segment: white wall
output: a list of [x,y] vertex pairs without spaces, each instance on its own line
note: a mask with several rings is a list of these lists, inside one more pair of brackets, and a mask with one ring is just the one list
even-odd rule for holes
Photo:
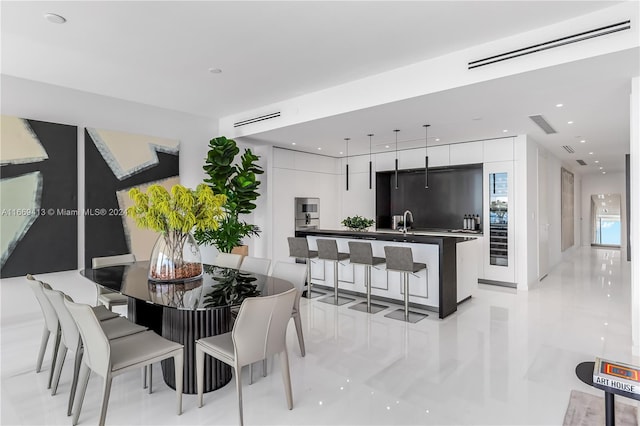
[[[202,182],[205,176],[202,170],[209,140],[217,135],[217,120],[131,102],[4,75],[0,76],[2,114],[37,120],[78,126],[78,209],[84,208],[84,127],[93,127],[176,139],[181,141],[180,158],[180,172],[181,182],[186,186],[193,187]],[[83,268],[84,258],[84,222],[79,215],[78,228],[78,243],[79,267]]]
[[626,195],[625,174],[623,173],[591,174],[582,176],[582,196],[581,211],[582,221],[581,232],[582,246],[590,246],[592,238],[591,231],[591,196],[598,194],[619,194],[621,198],[621,248],[621,257],[626,260],[626,229],[627,225],[626,210]]

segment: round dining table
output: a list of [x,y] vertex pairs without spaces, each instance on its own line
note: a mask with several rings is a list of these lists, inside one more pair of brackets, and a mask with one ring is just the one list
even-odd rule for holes
[[[143,261],[128,265],[80,270],[81,275],[102,287],[128,296],[128,319],[145,326],[166,338],[184,345],[184,375],[183,392],[189,394],[197,394],[196,380],[195,341],[201,338],[226,333],[232,330],[234,314],[246,297],[259,297],[282,293],[294,287],[292,283],[281,279],[263,275],[210,265],[203,265],[203,276],[195,280],[164,282],[153,281],[148,278],[149,262]],[[231,367],[211,357],[205,357],[205,393],[220,388],[231,380]],[[162,362],[163,379],[170,387],[175,388],[174,364],[172,360],[166,360]]]

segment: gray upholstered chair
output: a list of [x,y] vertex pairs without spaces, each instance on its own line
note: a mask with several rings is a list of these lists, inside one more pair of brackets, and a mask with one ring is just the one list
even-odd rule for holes
[[146,331],[111,340],[109,340],[90,306],[74,303],[66,299],[64,303],[71,314],[78,328],[81,335],[85,353],[83,357],[78,382],[80,386],[76,394],[73,409],[72,425],[77,425],[80,414],[90,374],[93,371],[104,378],[102,404],[99,422],[100,426],[104,426],[112,381],[113,377],[131,370],[143,367],[168,358],[173,358],[174,362],[177,404],[177,412],[179,416],[182,412],[183,360],[183,345],[166,339],[151,331]]
[[423,263],[417,263],[413,261],[412,251],[410,247],[389,246],[385,246],[386,267],[387,271],[393,271],[401,273],[402,280],[401,284],[404,295],[404,309],[399,309],[384,316],[391,318],[413,323],[417,322],[427,317],[427,314],[409,311],[409,274],[414,274],[419,271],[427,268],[427,265]]
[[55,338],[48,384],[48,388],[51,388],[54,368],[56,361],[57,353],[61,337],[61,333],[58,318],[54,309],[44,293],[43,288],[52,289],[49,285],[38,280],[29,273],[26,278],[40,306],[45,322],[42,335],[41,342],[36,365],[36,371],[40,373],[50,334],[54,332]]
[[339,297],[338,292],[338,285],[339,281],[338,276],[338,263],[349,259],[349,253],[339,253],[336,240],[330,239],[317,239],[316,241],[318,249],[318,258],[322,260],[332,262],[333,264],[333,269],[334,293],[333,297],[330,296],[320,299],[321,302],[337,305],[342,305],[353,301],[356,299],[344,297]]
[[[62,370],[68,349],[71,349],[75,354],[75,359],[73,376],[68,405],[67,416],[71,415],[73,399],[76,391],[78,375],[83,352],[82,341],[77,327],[73,318],[64,304],[65,299],[73,301],[70,297],[66,295],[61,291],[45,288],[44,293],[53,307],[57,315],[62,333],[62,338],[59,346],[55,368],[51,393],[52,395],[56,394]],[[119,316],[100,321],[100,325],[109,340],[149,330],[147,328],[133,323],[122,317]]]
[[294,257],[298,259],[304,259],[306,264],[307,299],[308,298],[316,297],[325,295],[325,293],[319,292],[315,292],[312,290],[311,275],[311,259],[318,257],[318,252],[316,251],[309,250],[308,242],[306,238],[302,237],[288,237],[289,255],[290,257]]
[[239,269],[240,265],[241,265],[243,256],[239,254],[231,253],[226,253],[220,252],[214,261],[214,265],[224,268]]
[[260,258],[248,256],[244,256],[241,262],[239,269],[242,271],[258,274],[264,275],[268,275],[269,269],[271,265],[271,260],[266,258]]
[[[127,305],[128,301],[128,297],[118,292],[107,289],[97,284],[96,283],[97,295],[96,304],[102,304],[111,310],[113,306],[118,306]],[[135,255],[131,254],[124,254],[122,255],[100,257],[94,257],[92,260],[92,269],[96,269],[113,266],[118,266],[131,264],[136,261]]]
[[361,242],[349,241],[350,263],[364,266],[364,283],[366,290],[367,298],[366,302],[362,302],[352,306],[349,308],[370,313],[376,313],[385,309],[389,306],[379,304],[371,303],[371,268],[385,263],[386,262],[385,258],[374,257],[371,243],[367,242]]
[[204,356],[207,354],[231,366],[234,370],[237,392],[239,412],[239,424],[243,424],[241,367],[263,360],[276,353],[280,354],[281,366],[288,408],[293,409],[293,400],[286,343],[286,330],[297,291],[295,288],[273,296],[247,298],[243,301],[237,318],[231,332],[196,340],[196,358],[198,401],[199,408],[203,405],[204,373]]
[[300,301],[303,290],[304,290],[306,274],[306,268],[303,264],[280,262],[276,262],[271,275],[273,277],[282,279],[288,281],[294,285],[297,290],[292,312],[301,354],[304,358],[306,354],[300,314]]

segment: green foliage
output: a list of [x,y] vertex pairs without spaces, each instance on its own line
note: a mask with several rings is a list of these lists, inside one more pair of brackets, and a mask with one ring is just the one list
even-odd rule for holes
[[359,231],[364,230],[373,225],[375,221],[371,219],[368,219],[358,215],[352,217],[347,217],[340,223],[344,226],[352,230]]
[[130,198],[134,201],[134,205],[127,209],[127,215],[134,219],[138,227],[150,229],[165,235],[171,231],[187,234],[195,228],[198,232],[207,229],[218,229],[220,221],[224,219],[224,211],[222,207],[226,200],[225,195],[215,195],[211,188],[204,184],[199,184],[195,191],[178,184],[174,185],[169,193],[162,185],[154,184],[149,187],[145,193],[136,188],[132,188],[129,192]]
[[253,284],[257,279],[251,274],[232,269],[226,269],[212,268],[209,266],[205,266],[205,271],[212,276],[217,283],[214,284],[212,289],[204,298],[204,307],[229,306],[240,305],[245,298],[259,296],[260,292],[257,289],[257,284]]
[[225,195],[227,201],[223,206],[226,215],[219,228],[200,229],[194,235],[199,244],[214,244],[221,252],[230,252],[233,248],[242,244],[242,238],[249,236],[257,236],[260,231],[258,227],[240,220],[238,215],[251,213],[256,207],[254,202],[259,196],[258,189],[261,182],[257,179],[257,175],[262,174],[263,170],[257,163],[260,157],[254,154],[247,148],[236,163],[236,156],[241,152],[235,141],[222,136],[211,140],[205,164],[203,168],[209,177],[205,181],[215,193]]

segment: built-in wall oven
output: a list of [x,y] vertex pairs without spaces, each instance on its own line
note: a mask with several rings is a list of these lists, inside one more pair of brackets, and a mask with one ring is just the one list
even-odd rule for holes
[[319,198],[297,197],[299,198],[295,198],[295,230],[301,230],[315,229],[319,228]]

